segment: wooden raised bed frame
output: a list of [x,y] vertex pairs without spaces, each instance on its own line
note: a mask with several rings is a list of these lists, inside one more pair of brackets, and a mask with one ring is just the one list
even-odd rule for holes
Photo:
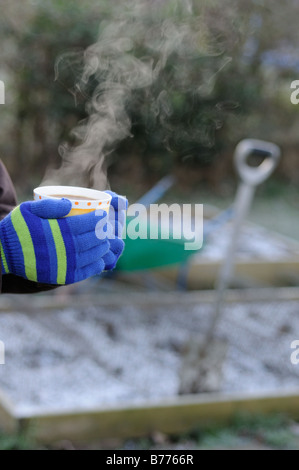
[[[73,442],[82,443],[97,439],[116,438],[131,438],[145,436],[157,431],[169,434],[184,432],[199,426],[203,427],[212,423],[228,424],[238,412],[257,414],[283,413],[295,419],[299,419],[299,385],[298,389],[280,393],[276,391],[269,393],[248,394],[244,393],[224,394],[204,394],[188,396],[180,396],[139,405],[134,405],[127,403],[117,407],[111,407],[63,411],[50,412],[45,410],[29,415],[17,413],[16,408],[4,394],[0,391],[0,428],[7,433],[19,432],[29,429],[37,442],[47,444],[66,439]],[[191,302],[204,302],[213,301],[215,295],[211,292],[177,293],[173,292],[160,294],[155,293],[149,294],[130,294],[130,303],[135,305],[142,304],[146,301],[148,305],[161,304],[166,305],[175,302],[185,304]],[[253,298],[257,300],[299,300],[299,289],[289,288],[287,289],[268,289],[237,291],[229,291],[226,298],[227,302],[249,301]],[[37,296],[30,298],[30,312],[44,309],[63,308],[64,302],[52,296]],[[113,301],[109,295],[100,297],[96,296],[87,299],[94,305],[117,305],[124,302],[123,296],[113,296]],[[17,297],[3,296],[2,310],[13,312],[18,303]],[[76,301],[76,305],[86,305],[87,298],[80,296]]]

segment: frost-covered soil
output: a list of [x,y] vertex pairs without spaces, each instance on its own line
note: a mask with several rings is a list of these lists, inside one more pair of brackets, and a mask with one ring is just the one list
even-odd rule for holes
[[[203,337],[215,304],[209,302],[188,300],[188,294],[184,294],[186,301],[172,302],[147,301],[147,293],[143,294],[142,301],[134,302],[128,292],[123,298],[123,304],[114,302],[94,305],[91,300],[84,305],[71,296],[65,308],[44,309],[30,308],[30,297],[23,297],[16,312],[0,312],[0,339],[5,343],[7,364],[0,366],[0,388],[13,400],[19,414],[49,410],[63,410],[138,404],[177,396],[179,386],[179,371],[182,361],[182,352],[190,337]],[[299,338],[299,302],[294,300],[271,300],[263,301],[237,302],[226,305],[217,335],[228,339],[229,345],[228,353],[224,366],[224,373],[221,392],[255,392],[299,387],[299,367],[291,364],[291,342]]]
[[[242,227],[236,251],[238,259],[262,259],[266,261],[284,260],[296,258],[299,259],[299,242],[294,240],[270,231],[265,228],[247,223]],[[197,256],[206,258],[212,260],[220,260],[224,258],[226,254],[228,244],[231,238],[231,234],[233,229],[229,222],[221,227],[217,226],[214,230],[211,230],[202,251]]]

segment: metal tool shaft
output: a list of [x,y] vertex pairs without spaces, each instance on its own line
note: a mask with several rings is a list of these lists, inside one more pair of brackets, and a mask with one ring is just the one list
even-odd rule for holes
[[[215,311],[213,315],[207,336],[208,343],[214,334],[215,328],[221,316],[225,297],[225,293],[230,284],[234,274],[235,261],[238,245],[243,224],[249,213],[257,186],[266,181],[273,172],[277,165],[280,157],[280,149],[272,143],[256,140],[247,139],[243,141],[237,146],[234,157],[237,170],[241,181],[238,188],[234,204],[234,216],[231,229],[231,234],[223,264],[220,269],[216,283],[216,298]],[[263,156],[263,161],[259,166],[253,167],[248,164],[248,157],[253,154],[258,154]]]

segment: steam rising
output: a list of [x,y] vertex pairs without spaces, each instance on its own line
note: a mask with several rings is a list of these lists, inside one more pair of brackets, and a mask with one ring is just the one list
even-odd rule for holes
[[[198,2],[202,5],[195,14],[192,1],[151,0],[123,2],[121,9],[118,5],[111,21],[103,21],[100,25],[100,31],[97,42],[82,52],[74,52],[63,54],[58,58],[55,67],[56,79],[63,82],[63,71],[71,66],[78,78],[70,91],[75,97],[86,100],[87,118],[78,124],[71,134],[75,143],[63,143],[59,149],[62,160],[61,169],[47,172],[43,184],[67,184],[106,189],[108,185],[104,167],[106,159],[123,139],[132,138],[132,115],[141,114],[149,133],[158,130],[163,133],[163,139],[166,149],[173,151],[180,146],[180,142],[201,142],[207,146],[213,145],[213,132],[220,126],[219,119],[210,120],[206,126],[183,125],[178,134],[178,124],[174,119],[175,109],[184,93],[189,93],[192,99],[189,106],[196,106],[199,99],[212,93],[216,74],[229,63],[230,59],[224,56],[222,49],[210,32],[206,22],[204,2]],[[207,58],[216,58],[208,63]]]

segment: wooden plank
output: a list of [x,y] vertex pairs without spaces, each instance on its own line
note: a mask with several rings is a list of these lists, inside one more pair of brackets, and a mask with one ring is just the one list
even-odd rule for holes
[[[113,292],[113,294],[102,293],[86,295],[82,294],[78,295],[72,295],[64,301],[61,301],[54,296],[48,295],[42,295],[8,296],[2,295],[0,308],[0,312],[9,312],[12,314],[15,312],[24,312],[29,311],[29,313],[40,312],[47,310],[62,310],[71,306],[78,308],[86,308],[87,306],[100,307],[115,307],[127,305],[155,306],[162,305],[168,306],[173,304],[185,306],[194,304],[211,303],[215,301],[215,290],[207,290],[195,291],[183,291],[159,292],[155,291],[145,292],[131,292],[126,296],[122,293]],[[229,303],[242,302],[263,301],[299,301],[299,287],[269,288],[263,288],[231,289],[227,291],[225,299]]]
[[199,426],[204,427],[211,423],[228,424],[237,413],[244,412],[260,415],[264,414],[281,413],[289,416],[294,419],[299,419],[299,389],[283,393],[277,392],[262,394],[201,395],[179,397],[166,401],[144,405],[81,411],[71,411],[67,413],[37,413],[31,416],[18,416],[21,429],[29,428],[38,442],[47,443],[67,439],[73,442],[85,442],[96,439],[115,438],[129,438],[147,436],[156,430],[168,434],[172,434],[184,432]]
[[0,390],[0,429],[2,432],[9,433],[14,433],[17,431],[18,427],[18,421],[15,416],[14,409],[12,402],[10,400],[2,390]]
[[[289,259],[280,261],[250,260],[237,260],[235,267],[235,278],[248,279],[252,279],[256,282],[264,286],[280,286],[287,285],[287,281],[293,278],[299,277],[299,258],[295,257],[291,260]],[[186,286],[190,289],[205,289],[212,288],[215,284],[221,265],[221,261],[216,261],[206,260],[204,259],[195,261],[189,265],[188,272],[186,278]],[[166,279],[175,283],[178,278],[180,268],[176,267],[161,270],[159,274],[165,276]]]
[[[243,259],[237,254],[235,266],[235,276],[239,286],[239,281],[246,286],[247,282],[249,286],[253,282],[263,286],[283,286],[297,284],[299,277],[299,242],[296,240],[282,234],[264,228],[265,232],[270,238],[284,245],[288,252],[285,257],[274,260],[270,260],[261,256],[257,259]],[[190,258],[189,262],[186,286],[191,289],[210,289],[214,287],[222,261],[204,257],[204,250],[203,255]],[[172,266],[161,268],[159,272],[169,281],[176,283],[178,278],[179,270],[179,266]],[[221,212],[218,208],[210,205],[204,205],[204,216],[207,220],[216,216]],[[246,227],[255,230],[260,230],[262,227],[256,224],[246,221]]]

